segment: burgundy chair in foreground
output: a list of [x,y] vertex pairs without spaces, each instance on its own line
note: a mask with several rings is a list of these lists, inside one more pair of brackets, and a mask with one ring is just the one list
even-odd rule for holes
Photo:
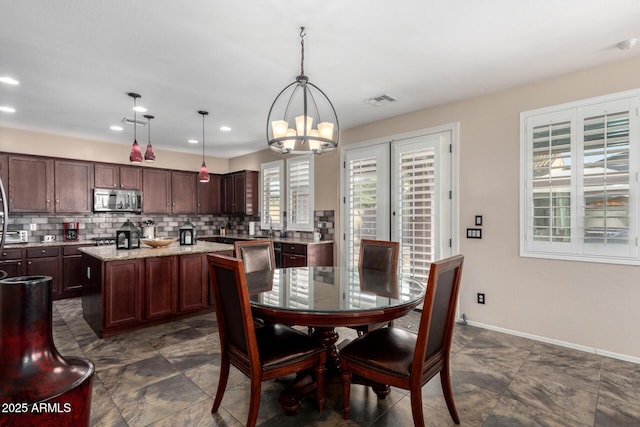
[[220,375],[212,412],[217,413],[225,391],[231,363],[251,380],[251,390],[247,426],[255,426],[258,414],[260,402],[261,382],[299,372],[315,367],[317,386],[317,403],[320,412],[323,408],[324,388],[324,366],[326,359],[326,352],[324,346],[302,332],[281,324],[270,324],[255,329],[251,311],[243,264],[241,260],[224,255],[208,255],[208,265],[213,289],[216,314],[220,339],[221,357]]
[[459,288],[463,262],[463,255],[457,255],[431,264],[422,314],[417,334],[393,327],[377,329],[358,338],[343,348],[340,354],[343,385],[343,419],[349,419],[350,382],[353,374],[375,382],[392,386],[410,391],[412,413],[415,426],[424,426],[421,387],[439,372],[444,397],[452,419],[456,424],[460,423],[454,401],[450,379],[450,349],[455,319],[455,309]]

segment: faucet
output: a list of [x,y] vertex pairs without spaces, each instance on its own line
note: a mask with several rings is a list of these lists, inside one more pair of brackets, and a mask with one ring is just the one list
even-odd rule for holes
[[273,237],[272,219],[272,218],[269,214],[268,216],[269,226],[268,237]]

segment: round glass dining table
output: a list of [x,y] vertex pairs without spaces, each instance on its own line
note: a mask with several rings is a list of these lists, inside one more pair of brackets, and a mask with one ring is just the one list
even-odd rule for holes
[[[245,274],[253,315],[267,322],[310,327],[312,336],[324,344],[327,350],[327,375],[335,377],[339,370],[339,350],[336,345],[339,337],[335,327],[358,326],[385,323],[405,315],[421,303],[424,297],[425,285],[409,277],[371,270],[345,267],[296,267],[249,273]],[[310,375],[302,375],[280,395],[279,401],[285,412],[293,413],[299,407],[301,398],[315,389],[315,382]],[[387,385],[374,385],[374,391],[382,396],[390,391]]]
[[264,271],[257,271],[246,275],[247,284],[254,315],[268,321],[300,326],[321,327],[358,326],[389,321],[405,315],[423,301],[425,285],[407,276],[398,275],[372,270],[344,267],[295,267]]

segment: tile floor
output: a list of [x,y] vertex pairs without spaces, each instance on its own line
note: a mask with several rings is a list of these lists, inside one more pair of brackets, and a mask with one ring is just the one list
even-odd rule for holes
[[[54,340],[62,356],[81,356],[92,360],[96,367],[91,414],[91,426],[242,426],[246,421],[250,383],[233,366],[219,414],[210,413],[217,384],[219,364],[219,346],[215,315],[211,313],[102,340],[97,337],[82,318],[80,299],[72,299],[54,302]],[[620,361],[469,326],[456,326],[452,348],[452,378],[454,395],[463,426],[640,426],[640,365]],[[347,426],[404,427],[412,424],[409,396],[404,390],[393,389],[387,399],[379,401],[371,390],[359,385],[352,386],[350,420],[342,421],[341,390],[339,384],[327,386],[325,410],[317,413],[313,399],[304,400],[298,414],[288,417],[281,412],[277,400],[285,382],[264,382],[258,422],[258,426]],[[423,388],[425,423],[429,426],[453,426],[442,395],[439,380],[435,378]],[[414,313],[396,323],[415,331],[418,314]],[[340,329],[341,338],[353,338],[355,334],[351,329]]]

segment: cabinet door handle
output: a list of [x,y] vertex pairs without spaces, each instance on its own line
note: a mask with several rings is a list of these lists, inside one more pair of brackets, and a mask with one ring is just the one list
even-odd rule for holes
[[46,253],[46,251],[47,250],[43,249],[42,248],[41,253]]
[[29,260],[28,265],[31,265],[33,263],[30,261]]

